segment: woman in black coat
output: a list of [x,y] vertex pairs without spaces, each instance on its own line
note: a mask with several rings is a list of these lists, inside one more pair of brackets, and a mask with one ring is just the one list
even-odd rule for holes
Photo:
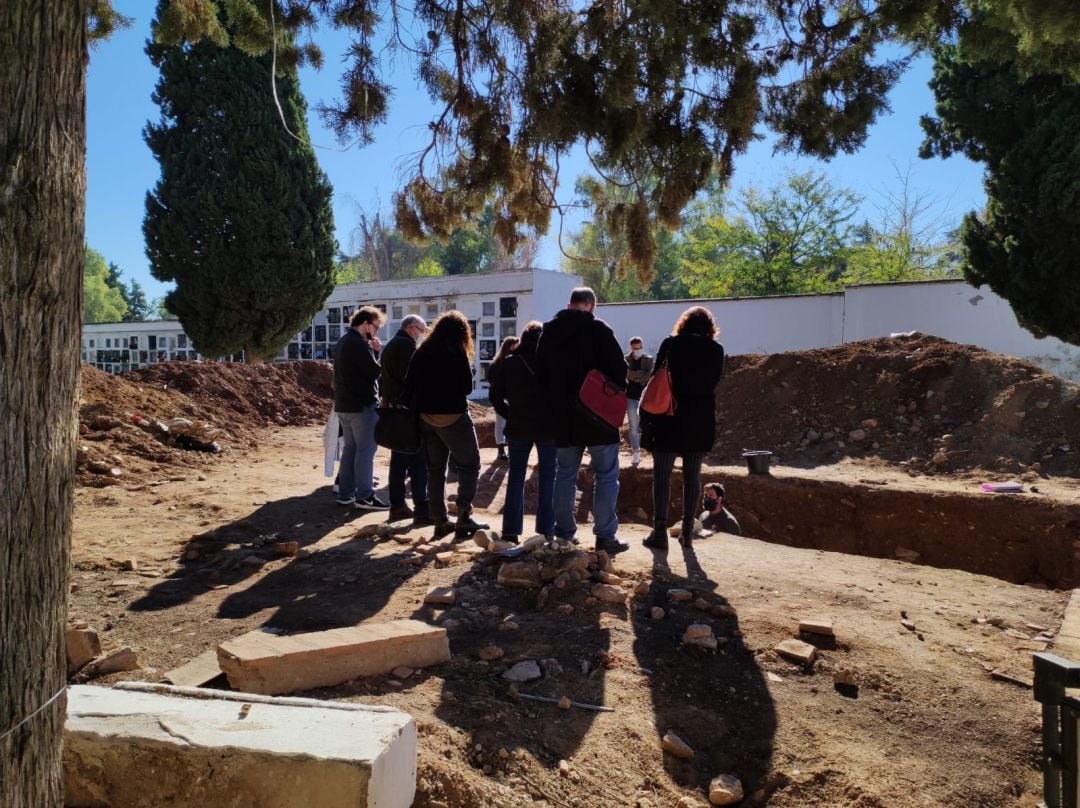
[[713,449],[715,438],[715,388],[722,375],[724,362],[724,348],[716,341],[717,327],[711,313],[703,307],[692,307],[681,315],[671,335],[661,345],[657,354],[653,376],[665,365],[670,373],[675,409],[673,415],[653,415],[643,412],[643,430],[651,433],[654,468],[653,491],[654,529],[644,543],[648,548],[667,549],[667,516],[670,499],[670,479],[676,457],[681,457],[683,473],[683,511],[680,542],[686,546],[692,541],[696,511],[701,492],[701,469],[705,455]]

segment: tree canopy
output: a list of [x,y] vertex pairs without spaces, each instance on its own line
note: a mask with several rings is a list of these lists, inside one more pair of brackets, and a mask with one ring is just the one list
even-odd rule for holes
[[937,99],[937,118],[924,118],[923,156],[963,154],[986,165],[987,206],[982,213],[972,212],[965,217],[960,234],[964,249],[963,275],[975,285],[985,284],[1010,302],[1020,322],[1039,336],[1050,335],[1080,345],[1080,272],[1076,258],[1080,253],[1080,92],[1080,50],[1076,46],[1080,29],[1080,7],[1070,2],[1022,3],[1033,25],[1020,36],[1006,25],[1019,19],[1020,9],[1009,9],[1004,2],[992,2],[962,26],[956,42],[937,49],[932,87]]
[[87,323],[116,322],[123,320],[128,310],[128,305],[119,287],[110,284],[110,268],[101,254],[88,246],[85,249],[83,276],[83,303],[82,322]]
[[724,181],[732,174],[735,159],[766,126],[779,135],[780,147],[823,157],[859,148],[876,116],[888,109],[886,95],[902,72],[908,58],[882,56],[882,43],[900,38],[921,42],[927,31],[951,27],[958,16],[960,0],[942,4],[939,0],[683,0],[679,2],[556,2],[426,0],[412,4],[410,15],[373,0],[289,0],[277,3],[235,0],[225,3],[227,26],[219,21],[217,0],[168,0],[155,31],[162,41],[229,39],[249,53],[263,53],[275,47],[279,63],[321,62],[318,48],[296,35],[325,21],[354,36],[339,102],[320,111],[342,139],[371,140],[375,126],[385,120],[393,89],[383,81],[384,61],[406,53],[414,58],[419,80],[439,109],[429,124],[430,142],[421,151],[395,202],[396,227],[408,237],[447,239],[494,199],[494,233],[511,252],[528,231],[546,231],[553,211],[560,210],[555,194],[561,156],[583,143],[599,172],[630,177],[635,199],[621,225],[643,280],[651,276],[656,225],[677,228],[681,211],[716,171]]
[[[333,256],[336,250],[330,205],[331,189],[306,139],[306,110],[295,68],[285,68],[276,77],[276,96],[271,95],[272,56],[252,57],[237,47],[201,42],[187,46],[148,43],[147,54],[162,73],[153,98],[161,109],[161,119],[146,126],[145,139],[161,165],[162,177],[147,198],[144,230],[153,276],[177,284],[165,299],[200,352],[212,356],[244,352],[250,362],[273,356],[311,320],[333,288]],[[169,18],[170,1],[159,3],[159,20]]]

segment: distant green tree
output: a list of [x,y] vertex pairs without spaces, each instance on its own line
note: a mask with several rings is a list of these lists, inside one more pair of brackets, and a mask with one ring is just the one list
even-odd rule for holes
[[119,322],[124,319],[128,308],[121,291],[109,284],[110,271],[103,256],[95,250],[86,246],[84,254],[83,289],[83,323]]
[[715,212],[704,216],[685,231],[685,250],[682,264],[692,296],[762,296],[831,291],[839,287],[854,227],[851,222],[862,199],[851,190],[835,187],[820,173],[791,174],[786,180],[763,192],[752,187],[742,192],[732,210]]
[[[295,68],[280,68],[275,80],[283,123],[270,92],[271,56],[251,57],[235,46],[223,47],[205,41],[185,46],[148,43],[146,50],[161,75],[153,97],[161,110],[161,120],[147,124],[144,137],[161,166],[162,177],[147,198],[144,230],[153,276],[177,285],[166,297],[166,306],[178,316],[199,352],[211,356],[244,352],[248,362],[273,356],[313,317],[333,288],[333,259],[336,249],[330,204],[331,188],[307,142],[306,111]],[[158,19],[170,8],[169,0],[159,0]]]
[[913,187],[910,167],[906,170],[895,169],[896,185],[882,192],[879,201],[875,206],[877,215],[874,222],[867,220],[854,228],[842,280],[845,284],[858,283],[909,281],[959,276],[960,248],[952,218],[935,199]]
[[144,321],[150,319],[153,313],[153,308],[142,287],[136,279],[131,279],[125,288],[125,298],[128,308],[124,318],[125,322]]
[[927,157],[960,153],[986,166],[985,183],[988,199],[984,211],[967,213],[960,229],[964,276],[975,285],[986,284],[1010,303],[1020,323],[1038,336],[1050,335],[1080,345],[1080,149],[1077,145],[1080,117],[1080,7],[1074,0],[986,0],[975,5],[954,41],[935,50],[935,67],[931,85],[936,98],[936,116],[922,119],[926,137],[920,155]]

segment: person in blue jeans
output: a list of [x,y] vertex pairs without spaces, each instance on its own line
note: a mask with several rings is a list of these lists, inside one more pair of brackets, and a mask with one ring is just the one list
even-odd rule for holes
[[543,324],[533,320],[525,326],[517,346],[505,355],[500,351],[489,372],[489,397],[496,412],[505,419],[505,435],[509,451],[509,463],[507,489],[503,509],[502,536],[504,540],[516,543],[523,533],[525,483],[530,455],[535,445],[537,452],[538,494],[536,507],[535,532],[549,538],[554,535],[555,525],[553,494],[555,480],[556,450],[554,423],[537,376],[536,347],[542,332]]
[[557,449],[553,503],[555,519],[555,536],[576,541],[575,499],[579,469],[587,448],[595,478],[592,507],[596,550],[615,554],[625,551],[630,545],[617,539],[618,520],[616,511],[619,488],[619,431],[590,412],[580,401],[579,392],[587,374],[592,370],[600,370],[612,384],[625,389],[627,377],[627,363],[612,328],[594,316],[596,297],[592,289],[582,286],[572,291],[568,307],[544,325],[537,349],[540,383],[545,392],[554,423]]
[[377,333],[384,316],[378,308],[364,306],[352,314],[349,328],[335,345],[334,374],[335,407],[344,440],[338,478],[338,504],[351,505],[360,510],[385,510],[389,507],[375,495],[373,473],[376,446],[374,432],[378,417],[376,409],[379,393],[380,365],[378,359],[381,346]]

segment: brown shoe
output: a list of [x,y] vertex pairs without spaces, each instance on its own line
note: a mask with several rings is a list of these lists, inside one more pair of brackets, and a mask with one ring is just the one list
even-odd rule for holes
[[398,521],[413,518],[414,514],[413,510],[406,504],[401,504],[399,505],[391,505],[388,514],[388,521]]

